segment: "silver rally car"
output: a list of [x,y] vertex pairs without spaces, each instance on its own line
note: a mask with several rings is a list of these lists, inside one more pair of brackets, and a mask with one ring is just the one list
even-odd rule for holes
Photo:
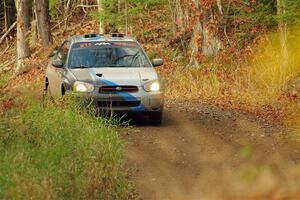
[[52,97],[57,98],[69,93],[81,93],[91,98],[94,105],[101,110],[108,110],[125,113],[132,112],[147,114],[152,122],[156,124],[160,124],[162,120],[162,116],[164,101],[164,89],[160,78],[154,68],[163,64],[163,59],[153,59],[151,62],[145,52],[136,40],[121,34],[102,35],[94,34],[90,34],[82,36],[74,36],[66,40],[53,54],[46,71],[45,85],[46,89]]

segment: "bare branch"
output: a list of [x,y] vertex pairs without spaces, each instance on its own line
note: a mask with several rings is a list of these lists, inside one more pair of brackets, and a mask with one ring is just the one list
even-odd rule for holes
[[6,32],[7,33],[3,33],[5,34],[1,37],[0,41],[0,45],[3,41],[7,36],[10,32],[10,31],[14,29],[17,23],[18,22],[14,22],[11,26]]

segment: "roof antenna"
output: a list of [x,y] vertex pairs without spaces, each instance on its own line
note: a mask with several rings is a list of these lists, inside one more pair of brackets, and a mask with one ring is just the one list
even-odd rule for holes
[[125,27],[126,25],[125,30],[126,28],[125,33],[126,37],[128,34],[128,4],[127,0],[125,0]]

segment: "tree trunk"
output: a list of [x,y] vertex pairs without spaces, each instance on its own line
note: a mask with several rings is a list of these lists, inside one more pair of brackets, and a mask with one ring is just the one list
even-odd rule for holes
[[[24,6],[23,13],[24,11],[23,18],[24,16],[24,21],[29,31],[30,24],[31,24],[32,8],[32,4],[31,0],[23,0],[21,1],[25,3],[23,4],[27,4]],[[16,2],[19,0],[15,0]]]
[[[210,57],[215,57],[218,53],[222,45],[222,43],[219,37],[219,24],[221,20],[219,18],[223,19],[223,9],[221,0],[212,1],[209,3],[205,3],[201,1],[197,0],[191,0],[190,4],[184,4],[182,0],[169,0],[170,7],[172,11],[172,18],[175,25],[173,28],[173,34],[177,36],[179,34],[183,40],[185,38],[189,40],[181,41],[183,49],[187,48],[187,53],[189,57],[189,64],[195,66],[199,65],[199,59],[201,56]],[[192,37],[182,37],[188,35]]]
[[7,27],[9,27],[14,23],[16,19],[16,15],[15,4],[13,0],[4,0],[4,11],[6,15],[6,23]]
[[30,56],[29,46],[27,42],[26,37],[29,27],[27,22],[29,21],[29,16],[25,16],[29,14],[27,6],[28,6],[28,2],[25,0],[16,0],[17,18],[17,63],[16,74],[20,74],[25,72],[29,69],[28,68],[24,63],[24,59]]
[[[193,32],[192,37],[190,41],[189,47],[190,53],[190,65],[198,65],[198,56],[200,52],[203,56],[209,57],[216,56],[221,46],[221,42],[219,38],[218,37],[218,30],[217,25],[213,23],[215,21],[212,9],[214,9],[212,7],[208,7],[208,8],[202,6],[199,1],[194,1],[195,8],[198,12],[196,13],[192,11],[192,14],[196,16],[195,20],[196,22],[193,27]],[[220,12],[221,7],[220,3],[218,6]]]
[[179,28],[184,29],[185,25],[184,23],[183,25],[184,20],[183,19],[183,9],[182,9],[180,0],[169,0],[169,3],[170,11],[172,14],[172,31],[173,37],[177,37],[176,36],[177,31],[183,31]]
[[190,60],[189,65],[193,65],[198,66],[199,64],[197,58],[201,50],[202,46],[202,36],[203,30],[201,22],[199,20],[194,27],[193,34],[191,38],[191,40],[189,46],[190,56]]
[[217,4],[218,8],[220,14],[223,15],[223,9],[221,0],[217,0]]
[[[208,20],[210,19],[205,19],[204,17],[203,22],[203,34],[202,32],[203,39],[202,48],[202,52],[204,56],[209,57],[216,56],[221,46],[221,42],[218,36],[218,29],[216,25]],[[209,13],[210,17],[213,18],[212,13]]]
[[128,13],[128,2],[129,1],[125,0],[125,32],[127,36],[128,34],[128,16],[129,18]]
[[[99,32],[100,34],[104,34],[104,26],[101,20],[99,20]],[[103,8],[101,0],[97,0],[98,4],[98,9],[99,13],[103,12]]]
[[42,43],[44,47],[49,47],[52,41],[52,39],[50,31],[50,25],[49,6],[49,0],[35,0],[35,4],[37,21],[39,38],[42,40]]
[[[15,21],[16,19],[15,8],[14,1],[12,0],[4,0],[3,3],[4,22],[4,30],[7,31]],[[6,37],[6,41],[8,44],[8,40]]]
[[[8,23],[8,16],[7,9],[6,0],[4,0],[3,4],[4,10],[4,31],[6,32],[7,31],[9,26]],[[6,37],[6,42],[8,46],[8,40]]]

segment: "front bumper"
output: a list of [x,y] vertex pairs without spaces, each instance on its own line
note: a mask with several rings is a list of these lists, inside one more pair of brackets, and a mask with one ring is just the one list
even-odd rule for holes
[[83,95],[86,101],[90,105],[92,105],[101,111],[127,112],[162,112],[164,104],[164,94],[162,91],[158,92],[147,92],[140,88],[138,92],[132,92],[134,93],[126,92],[103,93],[95,92],[99,90],[97,89],[92,93],[88,93]]

